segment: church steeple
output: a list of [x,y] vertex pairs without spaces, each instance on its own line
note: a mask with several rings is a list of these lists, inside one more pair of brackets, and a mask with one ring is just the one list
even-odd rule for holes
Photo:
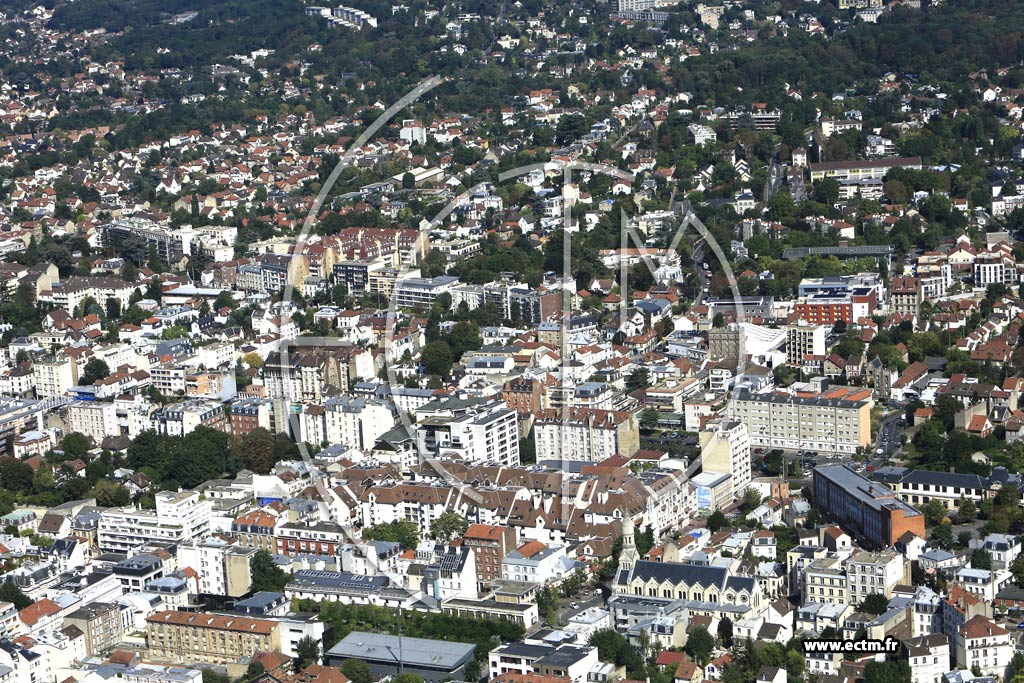
[[627,513],[622,520],[622,549],[619,558],[619,568],[628,570],[633,568],[639,559],[639,555],[636,548],[635,533],[635,528],[632,518]]

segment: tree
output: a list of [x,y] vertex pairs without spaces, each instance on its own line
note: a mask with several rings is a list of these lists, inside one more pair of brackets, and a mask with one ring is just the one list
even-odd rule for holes
[[120,316],[121,308],[120,300],[114,297],[108,297],[105,303],[105,316],[108,321],[116,320]]
[[992,568],[992,558],[990,553],[986,549],[980,548],[975,550],[971,557],[971,566],[976,569],[991,570]]
[[364,540],[378,540],[398,543],[405,549],[413,549],[419,544],[419,527],[413,522],[406,520],[401,520],[369,527],[362,528],[361,535]]
[[544,586],[537,594],[536,601],[538,608],[538,612],[541,616],[548,624],[553,626],[557,625],[558,609],[559,597],[557,591],[550,586]]
[[601,629],[593,633],[588,641],[590,645],[598,648],[598,657],[603,661],[611,662],[618,666],[625,666],[629,674],[642,672],[644,665],[643,659],[640,654],[623,635],[612,629]]
[[255,592],[265,591],[272,592],[282,592],[289,579],[288,574],[277,565],[268,551],[261,549],[256,552],[250,560],[251,590]]
[[10,577],[0,585],[0,601],[9,602],[15,605],[15,609],[20,610],[33,604],[33,600],[24,594]]
[[834,178],[827,178],[815,184],[813,195],[815,201],[825,205],[831,207],[838,201],[840,193],[840,186],[838,181]]
[[320,656],[320,646],[318,641],[311,636],[305,636],[296,643],[296,656],[294,662],[295,672],[298,673],[305,669],[309,665],[318,663]]
[[659,420],[659,414],[657,410],[651,407],[648,407],[641,412],[639,416],[639,426],[643,429],[648,430],[652,430],[657,428]]
[[402,185],[403,189],[413,189],[415,186],[415,178],[414,174],[410,172],[405,172],[402,177]]
[[392,683],[424,683],[424,679],[420,676],[416,674],[407,672],[403,672],[392,677]]
[[977,506],[972,500],[962,497],[959,503],[957,516],[958,522],[963,523],[971,522],[975,520],[977,516]]
[[251,368],[261,368],[263,364],[263,358],[258,352],[250,352],[245,354],[241,357],[241,361],[247,366]]
[[713,318],[712,323],[715,329],[723,328],[725,325],[725,321],[723,313],[716,313]]
[[650,385],[650,374],[648,368],[642,366],[635,369],[626,379],[625,388],[627,393],[642,389],[647,389]]
[[1015,583],[1019,586],[1024,584],[1024,556],[1020,556],[1010,564],[1009,568],[1013,576],[1014,583]]
[[452,351],[448,343],[442,340],[438,340],[424,345],[421,355],[421,359],[425,373],[429,375],[444,376],[449,376],[453,362],[453,356]]
[[444,512],[431,524],[430,529],[431,534],[435,539],[447,542],[454,538],[462,536],[468,528],[468,523],[465,518],[453,512]]
[[482,666],[480,660],[474,657],[467,662],[464,669],[464,674],[465,680],[472,683],[480,680],[482,676]]
[[93,358],[86,363],[82,377],[80,379],[79,384],[86,386],[93,385],[97,380],[105,378],[110,375],[110,371],[106,362],[98,358]]
[[782,189],[770,200],[768,211],[768,219],[784,223],[792,222],[794,210],[794,204],[792,196],[788,190]]
[[718,637],[723,647],[727,648],[731,648],[733,644],[733,622],[727,617],[723,617],[720,621],[718,627]]
[[761,493],[756,489],[751,487],[744,490],[741,506],[745,512],[749,512],[755,509],[761,504],[762,498]]
[[353,683],[374,683],[375,677],[366,661],[356,658],[345,660],[339,667],[342,673]]
[[64,436],[61,442],[61,449],[64,453],[67,459],[83,459],[87,455],[91,445],[89,438],[82,434],[77,432],[70,432]]
[[642,556],[646,555],[656,545],[656,538],[653,529],[650,525],[647,525],[636,538],[636,542],[637,552]]
[[55,480],[52,467],[46,462],[40,463],[33,476],[33,491],[37,494],[53,491],[55,484]]
[[276,438],[270,431],[262,427],[258,427],[235,440],[233,447],[237,456],[244,464],[246,468],[258,474],[265,475],[269,473],[276,462],[275,454]]
[[4,457],[0,459],[0,485],[5,489],[18,493],[27,493],[31,491],[33,481],[34,473],[31,467],[24,462],[13,457]]
[[880,615],[887,611],[889,602],[885,595],[880,593],[871,593],[864,598],[858,606],[858,611],[870,614]]
[[242,677],[242,681],[250,681],[265,673],[265,668],[261,662],[256,659],[252,659]]
[[912,679],[907,657],[902,658],[886,660],[881,662],[875,661],[868,662],[864,669],[864,683],[904,683]]
[[721,510],[716,510],[707,518],[707,527],[710,532],[713,533],[728,525],[728,521],[724,514]]
[[702,667],[707,666],[710,660],[710,655],[715,646],[715,638],[702,626],[698,626],[692,630],[689,634],[684,648],[687,654]]
[[925,517],[925,521],[928,526],[935,526],[942,522],[946,516],[947,510],[944,504],[939,500],[934,498],[922,506],[922,511]]

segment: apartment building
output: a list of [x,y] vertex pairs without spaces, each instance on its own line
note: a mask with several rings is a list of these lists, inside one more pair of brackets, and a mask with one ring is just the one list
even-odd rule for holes
[[396,306],[402,308],[430,308],[440,295],[446,293],[450,294],[454,286],[458,284],[460,278],[453,276],[437,276],[432,278],[412,277],[403,278],[395,282],[392,297]]
[[60,355],[54,358],[35,361],[32,367],[34,389],[37,398],[47,398],[65,395],[68,390],[78,382],[78,366],[70,356]]
[[241,617],[171,611],[160,611],[146,618],[148,658],[160,662],[197,662],[211,664],[235,664],[243,657],[248,657],[258,651],[276,652],[281,650],[280,624],[273,621]]
[[534,426],[537,460],[601,461],[616,454],[631,456],[639,449],[639,427],[636,415],[630,412],[582,408],[552,409],[540,411]]
[[849,589],[849,601],[854,604],[860,604],[869,594],[878,593],[890,598],[896,585],[910,583],[910,562],[900,553],[891,548],[877,552],[857,551],[848,559],[846,565]]
[[809,395],[784,393],[754,394],[742,388],[732,402],[734,418],[746,426],[752,446],[759,447],[810,450],[827,453],[854,453],[860,448],[867,448],[871,446],[870,413],[873,403],[870,390],[837,387]]
[[851,324],[864,317],[870,317],[879,306],[877,290],[873,288],[858,287],[844,293],[836,294],[822,292],[800,297],[794,304],[793,313],[800,319],[813,324],[822,324],[831,326],[840,321]]
[[369,379],[375,375],[373,358],[370,351],[355,345],[322,346],[302,344],[300,338],[299,343],[291,345],[285,354],[276,351],[269,354],[262,368],[263,381],[269,398],[282,398],[292,401],[321,401],[324,397],[324,389],[328,386],[336,387],[343,393],[349,392],[358,379]]
[[962,628],[957,631],[954,643],[956,663],[959,668],[973,670],[977,667],[982,676],[991,676],[1003,679],[1014,653],[1014,645],[1012,635],[1008,630],[994,623],[987,617],[979,615],[967,621]]
[[91,401],[76,401],[67,406],[67,419],[68,429],[72,432],[77,432],[92,438],[96,443],[100,443],[105,437],[120,434],[115,404],[111,403]]
[[846,573],[839,559],[832,557],[815,559],[803,569],[803,585],[801,593],[802,604],[821,603],[845,604],[850,602],[848,595],[848,585]]
[[891,489],[879,483],[870,481],[843,465],[818,466],[814,471],[813,486],[816,508],[823,514],[835,520],[845,531],[869,544],[879,547],[892,547],[903,534],[909,531],[920,537],[925,538],[924,517],[920,511],[899,499]]
[[914,470],[902,467],[885,467],[878,470],[873,475],[874,479],[890,487],[902,501],[915,505],[925,504],[933,500],[937,500],[950,510],[957,508],[961,500],[970,500],[978,505],[989,496],[989,483],[987,479],[975,474]]
[[932,633],[904,641],[911,673],[910,683],[942,683],[944,674],[950,667],[950,653],[949,642],[946,636],[940,633]]
[[258,428],[262,428],[276,433],[274,417],[274,401],[268,398],[251,397],[235,401],[230,405],[229,416],[231,427],[231,433],[236,436],[243,436]]
[[502,398],[508,407],[514,410],[523,418],[529,418],[546,406],[547,386],[539,379],[520,376],[509,380],[503,385]]
[[746,426],[741,422],[734,420],[722,420],[699,434],[702,468],[704,472],[717,472],[729,474],[732,478],[733,497],[741,497],[751,483],[751,454],[750,441]]
[[901,276],[893,279],[890,287],[889,312],[900,314],[904,316],[918,316],[920,312],[920,306],[924,299],[921,285],[917,277]]
[[840,181],[882,180],[891,168],[905,168],[913,170],[921,170],[923,161],[918,157],[903,158],[895,157],[882,159],[826,162],[810,164],[811,182],[817,182],[826,178],[835,178]]
[[240,597],[248,593],[251,587],[251,578],[249,563],[259,548],[232,544],[213,537],[202,540],[195,540],[181,544],[178,548],[179,566],[193,568],[198,575],[198,589],[200,593],[233,597]]
[[101,551],[126,552],[152,542],[179,543],[204,536],[209,532],[212,502],[208,500],[200,500],[200,494],[194,491],[187,490],[179,492],[163,491],[155,495],[155,510],[143,510],[132,508],[111,508],[100,513],[97,534],[97,543]]
[[335,556],[339,548],[349,542],[349,538],[344,529],[340,526],[330,523],[322,522],[317,524],[285,523],[275,528],[275,549],[276,554],[288,556],[311,555]]
[[788,327],[786,331],[786,346],[787,364],[798,367],[803,365],[804,359],[808,356],[816,356],[821,357],[826,355],[826,336],[827,326],[818,324],[799,324]]
[[92,602],[64,616],[64,626],[73,625],[79,628],[85,636],[86,652],[89,656],[101,655],[109,651],[119,643],[122,637],[121,606],[115,603]]
[[518,415],[501,400],[487,400],[471,398],[455,397],[442,400],[428,402],[416,409],[415,435],[419,453],[426,457],[456,457],[470,463],[495,463],[516,467],[519,463],[519,446]]
[[391,405],[377,400],[364,398],[334,397],[324,402],[324,433],[328,442],[332,444],[342,444],[362,450],[370,450],[380,436],[394,427],[396,423],[396,417]]
[[503,562],[506,555],[516,547],[516,534],[513,528],[505,526],[478,524],[471,524],[463,536],[463,545],[472,550],[476,564],[478,581],[481,585],[501,577]]
[[153,413],[151,417],[154,427],[157,432],[171,436],[183,436],[190,433],[200,426],[230,433],[230,423],[223,404],[218,401],[198,399],[190,399],[181,402],[169,405]]
[[1020,281],[1017,271],[1017,265],[1009,246],[1001,245],[989,251],[980,252],[976,254],[973,266],[974,286],[979,289],[984,289],[993,284],[1014,284]]

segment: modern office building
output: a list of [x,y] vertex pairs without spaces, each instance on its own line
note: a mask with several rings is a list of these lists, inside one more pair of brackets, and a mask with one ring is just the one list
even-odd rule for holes
[[829,465],[816,468],[813,477],[815,505],[818,511],[837,522],[844,530],[868,544],[883,548],[892,547],[903,534],[909,531],[920,537],[925,538],[924,516],[920,511],[899,499],[893,491],[882,484],[867,479],[843,465]]

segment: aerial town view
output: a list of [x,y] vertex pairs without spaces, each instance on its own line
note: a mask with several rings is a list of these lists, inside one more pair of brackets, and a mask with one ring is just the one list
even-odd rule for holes
[[0,683],[1024,683],[1024,0],[28,0],[25,0],[0,0]]

